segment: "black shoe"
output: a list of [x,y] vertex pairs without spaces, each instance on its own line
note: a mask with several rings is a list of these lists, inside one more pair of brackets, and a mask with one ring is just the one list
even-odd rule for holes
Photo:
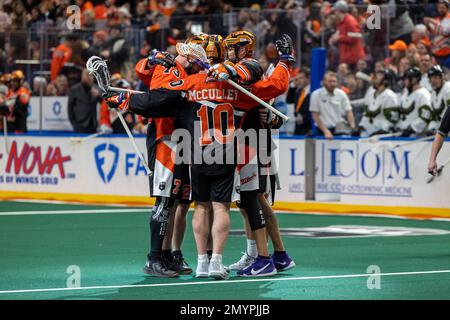
[[171,270],[167,269],[162,263],[161,261],[157,261],[147,260],[147,261],[143,269],[144,274],[153,275],[157,277],[163,277],[170,278],[179,276],[178,272]]
[[174,255],[172,265],[170,269],[175,271],[179,273],[179,274],[186,275],[190,274],[194,271],[189,266],[185,260],[182,255]]

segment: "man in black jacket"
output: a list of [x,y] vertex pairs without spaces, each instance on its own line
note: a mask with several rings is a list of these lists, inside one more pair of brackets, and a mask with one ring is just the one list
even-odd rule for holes
[[83,70],[82,75],[81,82],[72,87],[69,92],[68,111],[69,119],[73,127],[75,132],[82,133],[95,133],[97,130],[97,103],[101,101],[101,96],[99,90],[98,90],[92,86],[93,82],[87,70]]

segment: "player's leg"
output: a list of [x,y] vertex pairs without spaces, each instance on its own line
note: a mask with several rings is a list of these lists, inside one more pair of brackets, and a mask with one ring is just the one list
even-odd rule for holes
[[[258,166],[252,161],[251,163],[247,163],[243,165],[238,165],[238,169],[240,182],[240,201],[237,201],[237,205],[240,209],[243,219],[246,236],[246,241],[247,247],[238,261],[230,265],[228,269],[235,271],[239,271],[251,265],[257,257],[258,253],[256,241],[248,218],[247,212],[252,212],[252,208],[247,207],[253,203],[253,207],[256,207],[256,198],[251,201],[250,196],[247,192],[250,190],[254,190],[258,188],[259,184],[257,177],[258,177]],[[243,203],[247,203],[244,206]]]
[[241,214],[243,218],[245,233],[246,234],[247,248],[238,261],[232,264],[228,267],[230,271],[238,271],[243,269],[247,267],[252,264],[257,257],[258,253],[256,242],[254,235],[251,229],[247,214],[244,208],[242,206],[240,201],[238,204]]
[[181,251],[182,244],[184,237],[186,226],[186,217],[189,210],[190,203],[182,203],[180,202],[177,207],[175,214],[174,227],[174,231],[172,237],[172,243],[171,241],[173,251]]
[[248,266],[237,272],[238,276],[252,277],[257,276],[271,276],[277,273],[273,260],[269,255],[267,241],[264,216],[259,202],[257,196],[257,190],[252,191],[241,191],[241,204],[247,213],[249,224],[256,242],[258,255],[251,265]]
[[195,202],[195,207],[192,221],[193,231],[197,249],[198,259],[196,273],[196,277],[208,277],[208,273],[209,261],[207,255],[207,245],[210,228],[209,227],[209,223],[208,210],[210,206],[208,202]]
[[234,171],[215,176],[210,176],[210,196],[212,204],[212,210],[214,214],[211,231],[213,244],[213,251],[209,267],[209,276],[218,279],[228,279],[228,273],[223,263],[222,255],[228,238],[230,226],[230,205],[232,200],[235,180],[234,168],[233,170]]
[[184,237],[186,226],[186,217],[190,206],[192,202],[190,199],[191,197],[191,185],[190,180],[189,165],[184,163],[176,165],[174,177],[175,185],[177,186],[173,189],[173,193],[179,200],[178,205],[175,213],[174,230],[172,241],[172,249],[175,251],[181,251],[181,247]]
[[224,266],[223,265],[223,254],[224,250],[228,237],[230,226],[230,218],[229,214],[230,206],[230,202],[216,202],[212,202],[212,207],[214,214],[213,222],[211,230],[213,246],[213,251],[209,267],[208,275],[217,279],[225,279],[229,277]]
[[196,244],[198,257],[197,262],[196,277],[208,277],[209,261],[207,255],[207,244],[210,231],[208,212],[210,207],[210,179],[201,172],[196,166],[191,166],[191,176],[192,198],[195,202],[192,224],[194,236]]
[[[267,194],[260,189],[258,195],[258,200],[261,206],[266,221],[266,225],[267,233],[271,239],[274,249],[273,260],[278,272],[285,271],[295,267],[295,263],[286,251],[282,239],[280,231],[279,226],[278,220],[274,211],[267,198]],[[270,189],[272,198],[270,203],[274,203],[276,186],[276,179],[275,175],[269,176]]]
[[[212,257],[213,249],[213,243],[211,230],[210,229],[207,246],[207,252],[208,260],[210,261]],[[209,215],[209,225],[211,229],[214,219],[214,214],[211,206],[209,209],[208,217]]]
[[151,211],[149,220],[150,238],[150,251],[147,257],[147,261],[144,267],[144,273],[154,275],[160,277],[173,277],[178,276],[178,273],[168,269],[166,267],[163,263],[162,256],[162,247],[166,231],[168,220],[174,204],[175,200],[161,194],[162,188],[157,188],[162,186],[156,167],[157,159],[157,149],[158,141],[155,142],[155,128],[153,124],[149,124],[147,132],[147,138],[146,140],[148,156],[148,162],[151,169],[154,173],[149,179],[150,190],[150,194],[152,197],[156,197],[156,201]]
[[188,274],[192,273],[192,270],[184,259],[183,254],[181,248],[184,237],[186,226],[186,217],[189,210],[190,205],[190,201],[184,201],[180,200],[180,202],[177,207],[174,216],[174,229],[171,241],[172,245],[172,252],[174,264],[175,268],[182,274]]
[[174,267],[174,260],[172,254],[171,245],[171,241],[173,233],[175,212],[177,207],[177,203],[175,202],[171,209],[171,212],[168,219],[166,231],[162,245],[162,258],[164,266],[168,269],[180,273]]
[[178,275],[178,273],[168,269],[164,266],[162,256],[162,247],[167,227],[168,222],[174,199],[162,197],[158,197],[152,210],[150,216],[150,252],[148,255],[148,260],[144,268],[144,273],[162,277],[173,277]]
[[258,200],[261,206],[265,219],[266,223],[266,227],[267,233],[271,240],[275,251],[285,251],[284,245],[280,234],[278,221],[275,214],[273,209],[270,205],[264,193],[258,193]]

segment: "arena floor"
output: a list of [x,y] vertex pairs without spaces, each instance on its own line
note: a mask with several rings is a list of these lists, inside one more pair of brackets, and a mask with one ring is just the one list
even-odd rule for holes
[[[142,269],[148,248],[148,209],[140,207],[126,207],[6,201],[0,203],[0,299],[191,299],[408,299],[450,299],[450,220],[415,220],[380,217],[279,213],[281,228],[307,228],[300,230],[283,230],[291,234],[284,236],[285,245],[297,264],[296,268],[271,278],[238,278],[233,273],[229,281],[219,281],[207,279],[196,279],[190,275],[172,279],[162,279],[144,275]],[[242,228],[240,214],[232,212],[232,232],[223,259],[227,265],[239,258],[246,242],[237,230]],[[186,258],[195,270],[196,254],[192,232],[189,222],[183,249]],[[67,271],[74,265],[80,267],[80,288],[68,288],[67,283],[71,276]],[[380,273],[378,277],[368,272]]]

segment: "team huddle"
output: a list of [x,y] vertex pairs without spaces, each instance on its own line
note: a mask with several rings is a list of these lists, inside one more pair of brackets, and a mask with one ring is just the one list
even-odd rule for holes
[[[181,250],[186,224],[186,217],[190,204],[194,202],[194,211],[192,223],[198,255],[195,277],[211,277],[217,279],[227,279],[231,270],[243,277],[270,276],[295,267],[295,263],[286,252],[272,207],[277,183],[271,130],[280,127],[283,122],[281,118],[235,87],[233,82],[266,102],[284,93],[289,87],[289,72],[294,62],[292,40],[285,34],[276,43],[279,59],[278,64],[265,71],[253,57],[256,43],[254,35],[246,31],[236,31],[224,38],[219,35],[197,35],[176,46],[177,54],[176,58],[165,52],[155,52],[149,57],[138,62],[135,69],[138,76],[149,90],[140,94],[108,92],[105,97],[107,105],[111,108],[133,113],[149,119],[147,134],[148,163],[152,171],[150,178],[150,196],[157,198],[150,216],[150,250],[144,269],[144,273],[162,277],[175,277],[181,274],[189,274],[193,271],[186,262]],[[230,227],[230,204],[236,202],[242,213],[247,239],[247,248],[239,261],[227,267],[223,263],[222,259]],[[269,254],[267,240],[270,236],[275,253]]]

